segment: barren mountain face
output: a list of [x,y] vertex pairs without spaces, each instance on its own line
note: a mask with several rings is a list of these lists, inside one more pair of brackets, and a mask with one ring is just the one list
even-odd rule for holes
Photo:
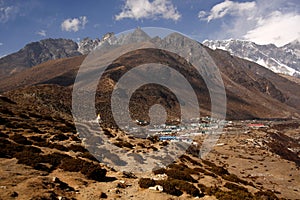
[[81,55],[81,53],[77,51],[78,47],[77,43],[71,40],[63,39],[46,39],[38,42],[34,42],[27,45],[23,48],[17,52],[4,57],[0,59],[0,78],[6,77],[31,67],[42,63],[47,61],[61,58],[70,57]]

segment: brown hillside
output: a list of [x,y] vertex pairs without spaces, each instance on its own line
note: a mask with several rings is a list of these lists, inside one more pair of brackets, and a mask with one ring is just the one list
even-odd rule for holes
[[[227,53],[222,51],[214,51],[207,49],[221,71],[227,94],[227,118],[233,119],[266,118],[284,118],[297,117],[299,113],[300,107],[299,98],[300,86],[252,62],[231,56]],[[156,50],[147,49],[149,50],[138,51],[131,55],[126,55],[115,61],[104,75],[102,79],[104,85],[98,92],[100,97],[97,104],[98,110],[102,112],[109,110],[110,94],[115,83],[124,73],[139,63],[147,62],[148,58],[159,60],[166,63],[182,73],[189,77],[198,97],[202,111],[202,115],[207,115],[210,108],[210,102],[207,94],[207,90],[201,77],[195,76],[188,63],[185,63],[173,55],[166,52],[155,53]],[[76,73],[85,56],[76,57],[56,60],[47,62],[24,71],[12,77],[0,81],[1,89],[3,91],[19,88],[26,86],[41,84],[57,84],[63,86],[71,86],[75,78]],[[150,86],[136,92],[132,102],[132,110],[147,111],[148,108],[155,103],[160,103],[166,107],[172,108],[176,108],[172,115],[176,118],[178,105],[175,100],[168,99],[164,93],[152,93],[153,86]],[[20,89],[14,92],[20,93],[32,91],[30,86],[26,90]],[[58,93],[64,90],[53,90],[51,91],[39,91],[42,93]],[[65,97],[67,107],[70,108],[71,98],[69,95],[69,99]],[[10,96],[17,95],[10,91]],[[148,105],[142,109],[140,105]],[[178,67],[180,63],[185,67]],[[137,117],[145,118],[141,114]],[[70,94],[63,93],[66,97]],[[51,94],[48,99],[52,99]],[[145,100],[153,98],[147,102]],[[105,83],[111,83],[107,86]],[[135,59],[132,59],[133,55]],[[120,66],[126,66],[125,68]]]

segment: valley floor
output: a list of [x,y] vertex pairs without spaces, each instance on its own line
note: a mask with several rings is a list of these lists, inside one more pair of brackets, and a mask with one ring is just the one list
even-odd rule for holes
[[[138,173],[131,177],[107,167],[100,165],[107,170],[106,177],[100,180],[92,180],[76,170],[64,170],[59,166],[50,171],[44,170],[19,163],[17,158],[5,155],[5,150],[2,149],[0,161],[0,199],[99,199],[103,198],[112,199],[192,199],[198,196],[201,199],[226,199],[226,195],[232,195],[232,199],[238,199],[240,195],[248,195],[250,199],[264,199],[268,193],[270,199],[276,199],[274,195],[279,198],[298,199],[300,195],[300,157],[300,122],[293,120],[288,121],[261,121],[269,127],[255,128],[248,127],[249,121],[235,121],[224,127],[224,131],[217,144],[204,160],[202,160],[190,152],[179,158],[176,164],[172,164],[161,172],[154,172]],[[183,187],[181,196],[170,195],[165,193],[165,187],[163,192],[147,189],[141,183],[141,179],[147,178],[161,184],[165,184],[177,180],[176,185],[179,178],[170,172],[183,171],[191,180],[182,180],[184,184],[194,185],[198,192],[194,193]],[[78,158],[83,156],[81,152],[55,147],[36,145],[34,143],[30,146],[38,147],[45,153],[61,153]],[[0,126],[1,134],[1,142],[8,141],[20,142],[13,136],[17,132],[22,134],[22,127],[10,128],[4,124]],[[39,138],[29,136],[34,135],[42,138],[51,137],[53,142],[53,134],[31,133],[27,130],[23,130],[23,135],[30,140]],[[72,140],[56,141],[61,145],[70,148],[69,142],[73,144]],[[195,140],[201,145],[204,135]],[[40,123],[41,128],[47,125]],[[70,134],[62,133],[69,138]],[[260,195],[259,191],[266,192]]]

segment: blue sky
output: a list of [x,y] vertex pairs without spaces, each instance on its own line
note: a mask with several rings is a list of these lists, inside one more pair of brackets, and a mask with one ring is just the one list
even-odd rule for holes
[[160,27],[172,29],[186,34],[199,41],[207,39],[228,39],[230,38],[250,40],[260,44],[274,43],[279,47],[293,40],[300,38],[300,7],[299,0],[195,0],[92,0],[88,1],[70,0],[53,0],[49,1],[45,0],[0,0],[0,56],[14,52],[22,48],[27,43],[47,38],[67,38],[75,40],[82,39],[86,37],[94,38],[99,37],[108,32],[113,32],[117,33],[140,26],[141,27]]

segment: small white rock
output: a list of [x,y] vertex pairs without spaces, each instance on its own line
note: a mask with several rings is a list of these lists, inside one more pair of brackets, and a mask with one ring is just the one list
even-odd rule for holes
[[148,189],[162,192],[163,191],[163,187],[160,185],[156,185],[153,187],[149,187]]

